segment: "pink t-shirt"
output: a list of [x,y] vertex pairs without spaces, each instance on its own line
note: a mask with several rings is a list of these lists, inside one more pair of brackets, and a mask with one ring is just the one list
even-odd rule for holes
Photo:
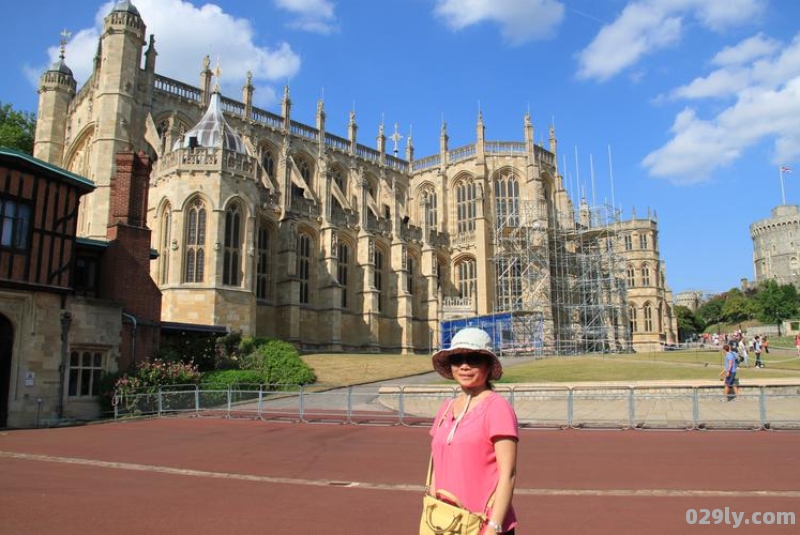
[[[454,424],[457,415],[453,415],[451,400],[447,400],[440,407],[431,430],[435,488],[446,490],[458,497],[464,507],[474,512],[483,512],[490,497],[496,487],[498,479],[498,470],[492,438],[509,437],[518,438],[518,424],[516,414],[507,400],[497,392],[492,392],[463,417],[457,428],[451,443],[447,445],[447,437]],[[502,524],[505,532],[516,526],[515,510],[511,506]]]

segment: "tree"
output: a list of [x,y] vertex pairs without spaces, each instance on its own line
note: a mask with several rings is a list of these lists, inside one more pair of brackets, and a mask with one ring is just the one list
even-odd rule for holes
[[0,146],[16,149],[29,154],[33,153],[34,138],[36,121],[34,114],[27,112],[15,111],[10,104],[4,104],[0,103]]
[[737,289],[728,292],[727,297],[721,309],[722,319],[729,323],[735,323],[754,318],[756,316],[757,308],[752,300],[747,298],[742,292]]
[[697,318],[695,314],[692,310],[685,306],[677,305],[675,308],[677,319],[679,335],[679,340],[684,341],[703,330],[703,325],[701,320]]
[[721,321],[723,316],[722,310],[725,300],[723,295],[716,295],[699,307],[695,316],[702,320],[706,327]]
[[800,297],[795,286],[790,284],[780,285],[775,280],[768,280],[764,284],[760,291],[756,294],[755,299],[758,305],[758,319],[764,323],[773,323],[777,325],[778,329],[779,337],[781,333],[781,325],[782,321],[791,317],[796,314],[800,305]]

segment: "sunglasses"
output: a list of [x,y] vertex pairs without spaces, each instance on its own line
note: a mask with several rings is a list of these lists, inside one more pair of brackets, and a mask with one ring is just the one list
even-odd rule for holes
[[486,356],[479,354],[472,354],[464,354],[454,355],[450,357],[449,361],[451,366],[460,366],[465,363],[470,367],[476,367],[489,362]]

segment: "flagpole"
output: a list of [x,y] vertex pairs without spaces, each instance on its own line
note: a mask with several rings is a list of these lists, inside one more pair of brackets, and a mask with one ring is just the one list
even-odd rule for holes
[[781,186],[782,200],[782,205],[786,205],[785,197],[785,193],[783,175],[784,170],[783,166],[779,166],[780,182]]

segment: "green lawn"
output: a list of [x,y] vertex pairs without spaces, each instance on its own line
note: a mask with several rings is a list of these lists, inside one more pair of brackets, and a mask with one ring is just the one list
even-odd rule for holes
[[[721,351],[705,350],[693,350],[596,356],[548,357],[526,362],[507,364],[501,383],[579,382],[588,381],[700,380],[716,380],[722,367],[723,356]],[[315,371],[319,384],[332,385],[351,385],[384,380],[396,380],[400,383],[403,377],[432,371],[430,356],[426,355],[368,354],[309,354],[302,357]],[[765,355],[767,367],[763,369],[742,369],[739,377],[744,381],[754,377],[775,378],[800,378],[800,362],[794,351],[786,350],[772,350],[769,355]]]

